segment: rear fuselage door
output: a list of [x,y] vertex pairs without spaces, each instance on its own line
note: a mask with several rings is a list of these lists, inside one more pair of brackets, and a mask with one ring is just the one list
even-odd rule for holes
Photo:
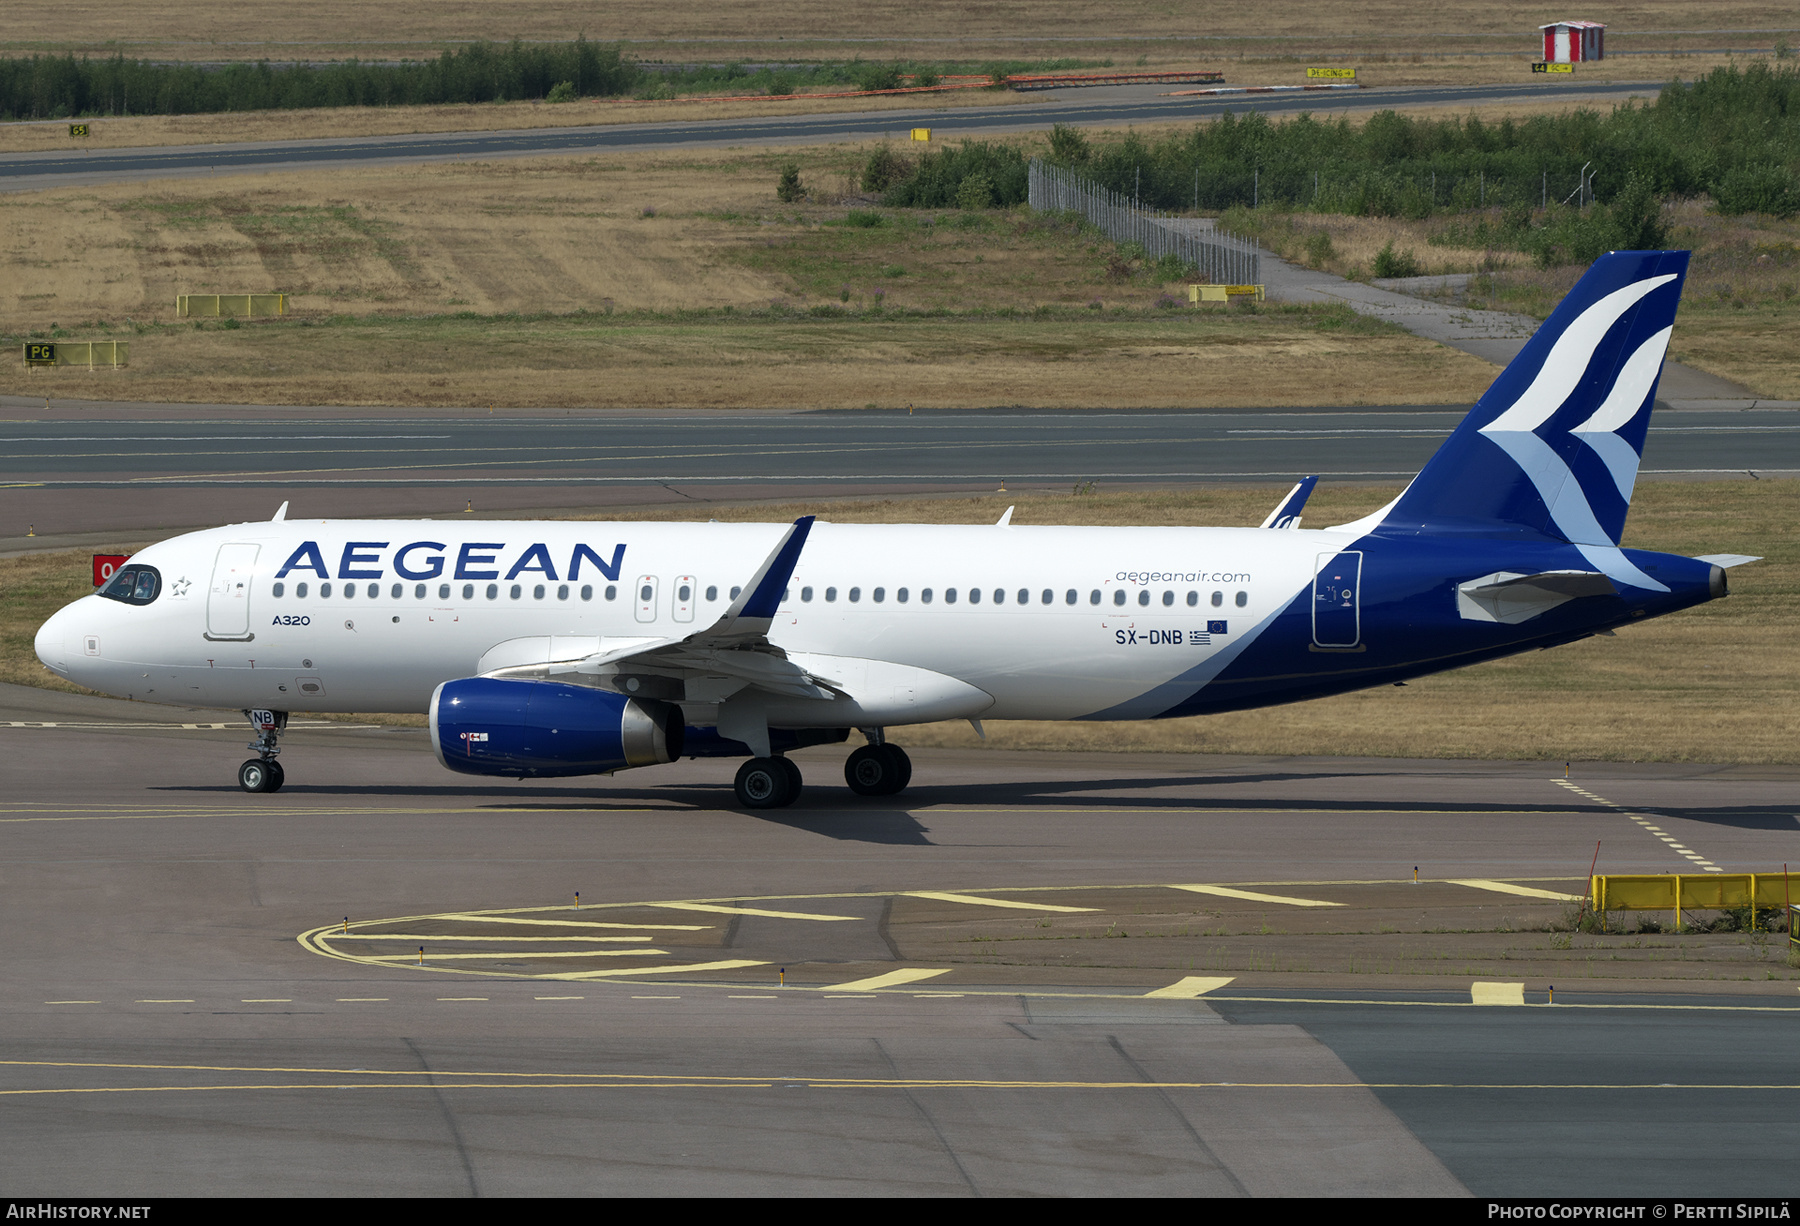
[[207,603],[207,637],[215,639],[244,639],[249,637],[249,608],[252,577],[260,546],[252,543],[228,543],[221,546],[216,557]]
[[1360,638],[1359,590],[1363,553],[1356,551],[1319,555],[1313,590],[1313,643],[1320,647],[1350,648],[1358,646]]

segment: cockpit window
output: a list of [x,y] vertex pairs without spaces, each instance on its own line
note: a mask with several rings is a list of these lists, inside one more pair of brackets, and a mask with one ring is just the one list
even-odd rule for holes
[[153,602],[160,593],[161,585],[160,574],[154,567],[135,565],[120,569],[99,593],[103,597],[136,605],[146,605]]

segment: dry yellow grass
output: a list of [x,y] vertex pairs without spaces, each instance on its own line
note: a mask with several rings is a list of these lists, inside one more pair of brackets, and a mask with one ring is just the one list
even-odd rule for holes
[[[1192,315],[1184,309],[1126,321],[1106,312],[1057,318],[893,319],[893,309],[1032,310],[1047,303],[1150,307],[1161,286],[1108,281],[1102,247],[1079,235],[1017,237],[1009,219],[933,235],[898,225],[870,233],[820,225],[845,213],[841,206],[779,207],[772,194],[782,150],[520,160],[78,189],[0,197],[0,316],[20,332],[62,329],[132,339],[132,365],[118,373],[0,367],[0,387],[16,392],[202,402],[800,407],[881,404],[1180,405],[1383,402],[1478,395],[1493,373],[1486,363],[1401,334],[1322,329],[1312,315]],[[288,291],[301,318],[231,330],[173,326],[177,293]],[[884,285],[889,317],[768,319],[770,305],[837,308],[846,284],[860,308]],[[806,176],[832,185],[856,167],[866,145],[809,151]],[[889,247],[838,249],[839,240],[873,234]],[[503,312],[561,312],[554,320],[491,318]],[[318,328],[301,324],[342,315],[382,316]],[[766,316],[739,320],[720,314],[725,307]]]
[[[1790,763],[1800,761],[1800,649],[1791,632],[1791,612],[1800,584],[1800,481],[1651,483],[1637,490],[1626,544],[1689,554],[1731,551],[1765,555],[1766,560],[1732,571],[1732,597],[1619,633],[1378,690],[1259,711],[1151,723],[989,723],[985,745],[997,748],[1589,760],[1669,760]],[[838,522],[984,523],[1010,503],[1020,524],[1244,525],[1258,523],[1283,490],[1235,486],[1192,491],[1058,496],[1027,494],[973,498],[818,502],[748,506],[708,505],[701,514],[724,520],[778,521],[811,512]],[[35,628],[53,609],[87,591],[87,552],[0,559],[0,680],[67,689],[37,663],[29,647]],[[1371,486],[1323,486],[1308,509],[1308,524],[1337,522],[1372,510],[1395,491]],[[909,728],[899,739],[910,745],[980,745],[966,723]],[[695,517],[692,507],[595,514],[587,518],[681,520]]]
[[1199,407],[1472,401],[1492,379],[1493,368],[1480,360],[1403,334],[1321,333],[1310,316],[1026,319],[781,320],[629,323],[590,319],[378,322],[314,329],[268,324],[234,331],[166,332],[134,338],[130,367],[118,372],[66,368],[32,373],[14,365],[0,373],[0,390],[16,394],[183,403],[482,405],[562,407],[790,409],[922,406],[967,408],[1021,404],[1045,408]]
[[[1148,51],[1186,40],[1227,53],[1310,53],[1323,35],[1378,52],[1404,53],[1443,46],[1506,50],[1515,36],[1527,51],[1540,23],[1550,19],[1542,5],[1514,0],[1449,0],[1423,12],[1413,0],[1295,0],[1274,6],[1241,0],[1184,8],[1156,0],[1115,0],[1098,6],[1050,5],[1023,0],[906,0],[846,5],[828,0],[736,0],[730,4],[670,3],[665,0],[615,0],[602,9],[574,0],[407,0],[377,7],[351,0],[327,0],[246,10],[165,0],[147,0],[130,6],[14,0],[1,50],[80,49],[190,59],[229,59],[418,56],[460,39],[628,39],[665,58],[916,54],[937,58],[1071,54],[1070,48]],[[1792,6],[1773,0],[1619,0],[1605,5],[1610,47],[1719,45],[1715,40],[1634,31],[1764,30],[1795,25]]]

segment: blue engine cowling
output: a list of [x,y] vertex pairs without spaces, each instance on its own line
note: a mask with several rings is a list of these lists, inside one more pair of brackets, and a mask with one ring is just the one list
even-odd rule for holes
[[477,678],[448,681],[437,688],[430,705],[430,723],[434,752],[443,766],[457,772],[522,778],[588,775],[675,761],[682,754],[684,725],[678,705],[629,697],[610,691],[552,681]]

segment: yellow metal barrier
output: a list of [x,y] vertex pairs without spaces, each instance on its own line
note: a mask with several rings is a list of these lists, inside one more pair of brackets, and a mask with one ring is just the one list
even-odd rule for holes
[[911,130],[911,140],[918,142],[929,142],[931,139],[931,129],[927,128],[915,128]]
[[1242,296],[1251,297],[1258,301],[1264,300],[1264,285],[1208,285],[1194,284],[1189,286],[1189,298],[1191,303],[1210,302],[1226,302],[1232,297]]
[[185,294],[176,296],[177,317],[264,316],[286,315],[288,306],[288,294],[273,293],[269,294]]
[[1672,910],[1676,927],[1680,926],[1682,909],[1726,910],[1739,908],[1762,909],[1784,908],[1790,904],[1787,874],[1722,874],[1595,875],[1590,882],[1590,905],[1601,914],[1613,910]]
[[28,367],[47,366],[85,366],[91,369],[100,366],[118,367],[128,363],[129,342],[118,341],[60,342],[26,342],[23,347],[24,362]]

